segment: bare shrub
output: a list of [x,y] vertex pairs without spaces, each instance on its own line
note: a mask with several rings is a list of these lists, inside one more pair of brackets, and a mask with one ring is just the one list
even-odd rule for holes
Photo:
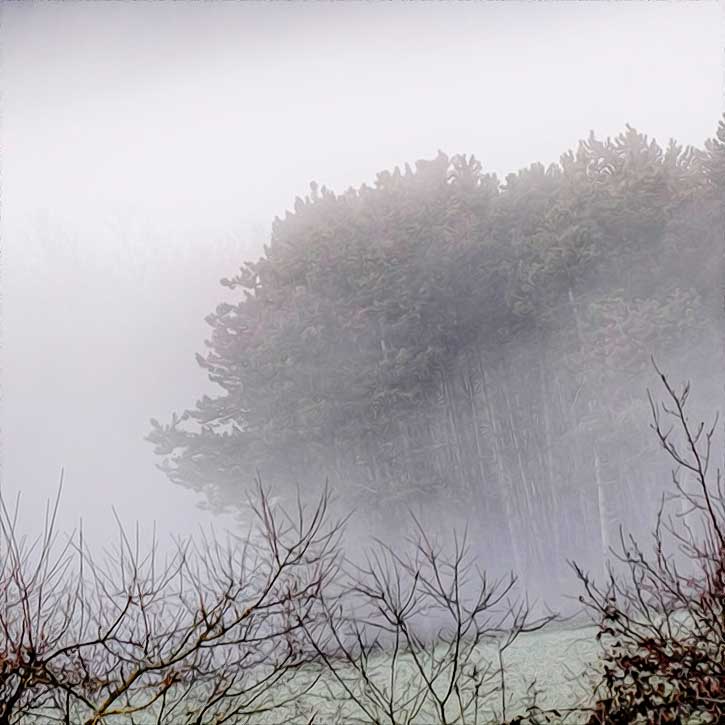
[[[97,724],[103,722],[196,724],[257,721],[261,713],[283,706],[315,683],[309,678],[298,682],[297,673],[310,659],[309,653],[290,644],[290,636],[301,624],[318,616],[319,595],[337,573],[340,526],[326,524],[328,496],[325,492],[311,512],[299,505],[293,517],[274,507],[261,485],[253,507],[257,523],[247,538],[230,537],[224,544],[212,536],[177,542],[171,554],[162,558],[155,542],[144,549],[137,536],[130,539],[121,527],[119,545],[99,559],[92,556],[79,533],[63,541],[56,531],[56,506],[49,507],[42,533],[33,541],[19,535],[16,512],[0,500],[0,725],[25,722]],[[301,621],[290,622],[289,610],[294,609]]]
[[326,698],[337,713],[335,722],[355,723],[425,724],[481,723],[505,717],[510,698],[504,676],[504,653],[521,633],[540,629],[553,617],[549,615],[532,620],[526,600],[516,595],[516,577],[491,582],[475,565],[465,539],[454,538],[453,549],[448,551],[434,542],[416,520],[414,533],[408,540],[405,554],[379,541],[367,554],[364,565],[348,563],[337,593],[323,592],[324,620],[300,621],[303,630],[319,657],[326,673],[317,692],[326,688]]
[[573,566],[586,591],[580,600],[592,611],[599,626],[598,636],[603,644],[603,675],[595,690],[595,704],[588,720],[590,725],[608,723],[719,723],[725,721],[725,504],[721,470],[711,463],[718,418],[709,426],[691,423],[687,413],[689,385],[677,392],[660,372],[666,396],[665,403],[656,403],[650,395],[654,430],[664,450],[674,462],[673,493],[662,502],[653,537],[652,551],[646,553],[633,537],[621,534],[621,544],[604,585],[598,585],[578,566]]

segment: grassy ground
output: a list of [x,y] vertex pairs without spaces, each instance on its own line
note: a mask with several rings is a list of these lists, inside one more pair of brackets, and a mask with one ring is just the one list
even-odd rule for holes
[[[585,701],[591,690],[583,673],[589,664],[595,662],[599,651],[594,636],[596,631],[593,627],[553,628],[520,636],[504,653],[506,697],[506,714],[508,718],[523,712],[534,690],[537,694],[536,701],[541,708],[571,708]],[[326,671],[311,667],[300,673],[295,683],[295,689],[305,682],[312,686],[309,692],[279,708],[228,721],[240,725],[367,725],[373,720],[345,697],[343,687]],[[482,725],[499,721],[502,710],[501,692],[496,678],[490,685],[497,690],[481,701],[477,720],[470,716],[464,721],[450,720],[463,725]],[[373,678],[380,687],[389,684],[391,657],[387,654],[381,654],[369,663]],[[150,711],[132,718],[120,714],[103,720],[108,725],[149,725],[157,721]],[[437,725],[440,721],[434,712],[422,710],[414,720],[396,719],[396,725]],[[405,688],[408,673],[413,673],[409,657],[404,655],[398,660],[396,691]],[[489,662],[494,670],[498,667],[498,649],[492,645],[481,647],[477,661],[484,665]],[[342,670],[344,676],[348,676],[353,691],[364,696],[364,684],[354,672]],[[274,694],[275,701],[281,703],[289,699],[292,692],[279,687]],[[27,724],[32,725],[51,722],[51,718]],[[382,713],[381,722],[390,722]]]
[[[583,673],[587,665],[596,662],[598,646],[594,638],[595,630],[589,626],[573,629],[559,629],[523,635],[504,653],[504,665],[506,672],[506,713],[509,718],[525,709],[524,705],[535,691],[537,704],[543,708],[568,708],[584,702],[591,690]],[[342,686],[324,673],[322,678],[309,693],[284,712],[270,713],[258,721],[268,723],[298,723],[304,725],[312,719],[315,725],[332,725],[370,722],[358,708],[350,704],[341,704]],[[501,714],[501,692],[496,692],[485,700],[479,712],[479,725]],[[378,682],[385,683],[388,676],[390,659],[382,654],[372,667],[379,673]],[[498,651],[493,647],[481,647],[480,658],[482,662],[489,661],[496,667]],[[426,725],[434,720],[423,712],[412,723]],[[407,665],[404,658],[400,665],[403,673]]]

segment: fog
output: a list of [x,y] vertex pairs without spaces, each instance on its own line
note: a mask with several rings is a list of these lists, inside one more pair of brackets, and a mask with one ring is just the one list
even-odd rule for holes
[[2,6],[2,486],[7,495],[22,492],[23,508],[31,516],[56,489],[62,467],[66,476],[61,521],[67,527],[82,519],[91,537],[104,541],[114,506],[122,520],[177,535],[218,519],[199,507],[203,499],[166,480],[145,437],[151,417],[165,419],[214,389],[194,360],[209,333],[203,318],[233,294],[218,284],[244,261],[261,256],[275,216],[282,216],[315,180],[338,192],[372,182],[378,172],[444,152],[473,154],[501,178],[537,160],[548,165],[592,130],[601,138],[619,133],[627,122],[665,144],[671,138],[700,147],[712,135],[723,107],[723,11],[717,3],[375,3],[30,3]]

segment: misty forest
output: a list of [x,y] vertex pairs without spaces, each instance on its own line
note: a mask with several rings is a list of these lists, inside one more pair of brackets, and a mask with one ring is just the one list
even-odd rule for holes
[[[527,167],[503,176],[469,153],[415,157],[345,191],[316,182],[266,229],[256,225],[254,254],[234,235],[197,258],[181,242],[165,249],[141,229],[135,250],[139,285],[124,282],[124,258],[85,249],[48,218],[2,261],[26,257],[25,277],[2,271],[8,349],[22,340],[62,340],[62,354],[9,355],[3,434],[19,451],[5,452],[0,491],[0,725],[540,725],[725,724],[725,429],[717,414],[723,401],[725,189],[725,114],[699,144],[657,142],[638,122],[609,137],[582,129],[555,163],[542,163],[533,150]],[[62,430],[47,450],[81,449],[87,469],[71,458],[45,508],[29,512],[23,496],[36,482],[9,480],[55,460],[42,446],[48,430]],[[183,532],[170,512],[166,531],[128,522],[117,503],[157,502],[172,512],[185,494],[194,500],[193,533]],[[51,10],[32,3],[9,17],[19,39],[48,31]],[[81,369],[74,393],[78,410],[104,410],[95,422],[50,397],[33,407],[31,389],[61,389]],[[118,92],[140,89],[134,108],[152,104],[140,127],[154,126],[152,97],[164,84],[149,71]],[[124,436],[138,441],[156,478],[139,476]],[[132,222],[121,215],[104,232],[122,251]],[[114,484],[74,489],[74,476],[90,481],[100,459]],[[253,161],[232,203],[253,208]],[[295,164],[315,178],[312,156],[280,164],[278,189]],[[83,520],[82,498],[102,503],[112,513]],[[21,177],[10,163],[8,208],[18,202]],[[246,8],[246,41],[256,53],[254,13]],[[205,338],[192,325],[200,304],[205,311]],[[67,527],[62,511],[69,494],[76,522]],[[304,103],[299,128],[294,145],[305,147]],[[182,360],[174,336],[197,353]],[[91,105],[74,117],[93,126]],[[101,188],[104,158],[91,161]],[[10,129],[18,125],[11,86]],[[137,387],[124,389],[122,367]],[[184,144],[169,131],[175,155]]]
[[207,318],[212,334],[197,359],[219,390],[164,424],[154,421],[150,437],[172,482],[203,492],[214,506],[234,505],[256,473],[280,490],[316,490],[325,480],[381,534],[395,529],[410,508],[429,525],[470,517],[487,563],[512,568],[529,583],[568,577],[566,560],[574,556],[588,567],[597,566],[623,527],[648,531],[669,469],[649,428],[647,390],[654,381],[653,358],[678,380],[692,376],[699,393],[711,396],[719,390],[723,294],[720,265],[725,161],[725,125],[704,152],[672,143],[664,149],[632,128],[607,141],[589,138],[548,168],[536,163],[501,182],[473,157],[445,155],[379,175],[374,185],[338,195],[316,184],[284,220],[277,219],[264,256],[221,283],[239,291],[239,303],[221,305]]

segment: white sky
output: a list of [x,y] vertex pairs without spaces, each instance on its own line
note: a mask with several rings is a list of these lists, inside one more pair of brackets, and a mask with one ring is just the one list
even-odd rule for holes
[[297,3],[219,2],[23,2],[2,5],[2,159],[4,486],[23,490],[30,503],[52,491],[61,462],[68,468],[67,497],[72,514],[94,519],[114,502],[124,518],[156,519],[177,530],[201,520],[192,497],[173,488],[154,468],[149,445],[141,441],[151,415],[163,419],[200,396],[204,379],[192,360],[206,333],[203,318],[223,297],[215,282],[262,248],[264,229],[316,180],[338,191],[373,180],[377,172],[443,151],[472,153],[500,176],[535,161],[552,162],[592,129],[602,136],[617,134],[627,122],[665,143],[671,137],[697,146],[713,134],[723,107],[723,10],[716,2]]

